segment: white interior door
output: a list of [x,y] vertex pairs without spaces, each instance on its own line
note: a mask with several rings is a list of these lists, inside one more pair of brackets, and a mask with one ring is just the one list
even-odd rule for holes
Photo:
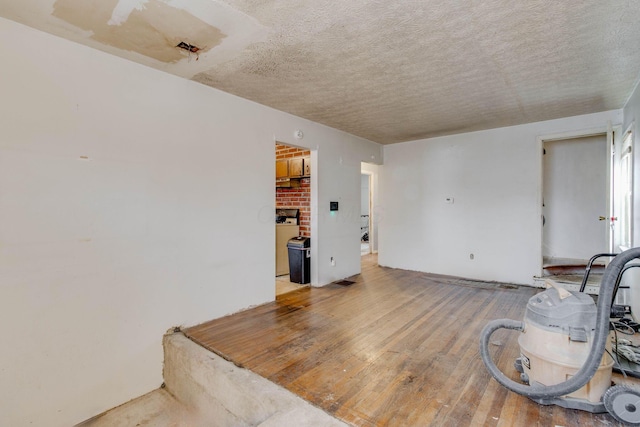
[[543,170],[543,256],[547,259],[560,259],[587,260],[597,253],[601,253],[610,251],[609,232],[609,170],[607,134],[557,140],[544,141]]

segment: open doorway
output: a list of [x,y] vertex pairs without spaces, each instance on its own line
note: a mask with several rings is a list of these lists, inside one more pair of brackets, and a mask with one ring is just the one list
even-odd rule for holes
[[371,232],[370,234],[372,228],[370,224],[371,214],[371,174],[361,173],[361,199],[360,222],[360,234],[361,256],[367,255],[371,253],[371,246],[370,242]]
[[302,256],[296,252],[292,272],[288,244],[291,239],[298,237],[311,239],[311,151],[277,142],[275,146],[275,185],[276,189],[275,214],[276,284],[275,288],[276,296],[310,286],[310,260],[306,259],[310,256],[310,250],[304,250],[304,241],[298,242],[304,252]]
[[[611,243],[612,210],[611,195],[611,143],[613,136],[612,132],[603,131],[585,134],[570,135],[542,140],[542,272],[544,277],[552,277],[570,287],[580,283],[588,261],[594,254],[610,253]],[[609,259],[603,257],[595,264],[590,282],[598,282],[600,272]]]
[[377,229],[377,225],[380,219],[380,210],[378,206],[378,199],[377,195],[379,166],[374,164],[361,162],[361,198],[360,221],[360,234],[361,256],[365,256],[371,254],[377,254],[378,250]]

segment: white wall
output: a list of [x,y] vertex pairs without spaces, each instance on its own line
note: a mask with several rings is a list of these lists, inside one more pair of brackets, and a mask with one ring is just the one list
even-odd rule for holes
[[[541,272],[541,148],[539,137],[561,133],[606,126],[609,119],[615,124],[621,122],[621,110],[594,114],[391,145],[384,147],[384,166],[381,170],[381,209],[385,212],[379,224],[379,263],[385,266],[486,280],[530,284],[533,277]],[[445,198],[453,198],[453,204],[445,204]]]
[[[314,267],[316,286],[360,272],[358,221],[350,221],[349,214],[360,210],[360,161],[381,161],[381,146],[194,83],[0,19],[0,56],[4,57],[0,90],[0,321],[5,325],[0,360],[0,425],[69,426],[158,387],[162,381],[162,334],[172,326],[195,324],[274,299],[274,141],[294,143],[293,131],[301,128],[306,136],[295,144],[313,149],[318,204],[314,222],[314,254],[322,261]],[[341,212],[335,217],[327,216],[329,200],[340,200]],[[329,255],[336,258],[336,267],[329,266]]]
[[370,200],[369,179],[369,175],[362,174],[361,177],[361,207],[360,211],[361,215],[369,215],[370,205],[369,198]]
[[628,100],[623,110],[624,121],[622,126],[623,132],[631,129],[634,135],[633,142],[634,169],[633,176],[633,196],[634,200],[632,213],[635,220],[633,226],[632,236],[633,246],[638,246],[640,242],[640,154],[639,144],[640,138],[640,129],[637,122],[640,121],[640,84],[637,84],[635,89]]
[[[622,127],[623,131],[630,130],[634,133],[632,145],[633,151],[633,205],[632,218],[634,218],[632,229],[632,246],[637,248],[640,244],[640,151],[639,143],[640,139],[638,123],[640,119],[640,85],[636,85],[634,92],[631,95],[623,109],[623,115],[624,119]],[[622,285],[630,286],[630,293],[631,299],[630,304],[633,312],[636,319],[640,319],[640,268],[631,268],[624,275]]]

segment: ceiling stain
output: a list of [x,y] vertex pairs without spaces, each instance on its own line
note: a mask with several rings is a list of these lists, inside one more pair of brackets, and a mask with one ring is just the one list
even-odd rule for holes
[[175,63],[188,56],[189,52],[176,46],[182,42],[198,46],[198,53],[203,53],[219,45],[226,36],[217,28],[208,24],[184,10],[178,9],[158,0],[151,0],[145,3],[142,10],[133,9],[126,20],[118,25],[109,25],[114,9],[118,6],[119,0],[56,0],[52,15],[78,27],[93,32],[92,39],[117,48],[138,53],[166,63]]
[[[418,1],[390,2],[366,0],[137,0],[0,0],[0,16],[111,54],[222,90],[267,106],[377,142],[385,144],[548,120],[622,108],[637,84],[640,67],[640,0],[624,0],[565,2],[554,0],[500,0]],[[187,61],[198,54],[199,61]],[[183,41],[186,49],[176,47]]]

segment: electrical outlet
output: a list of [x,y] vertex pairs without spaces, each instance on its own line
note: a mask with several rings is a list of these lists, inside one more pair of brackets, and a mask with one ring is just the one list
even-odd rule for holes
[[331,265],[334,266],[336,265],[334,257],[331,257],[330,260]]

